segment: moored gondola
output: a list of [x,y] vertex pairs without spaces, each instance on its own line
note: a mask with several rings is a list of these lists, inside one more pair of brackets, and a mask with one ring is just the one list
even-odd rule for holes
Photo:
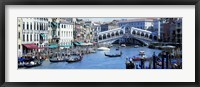
[[24,62],[25,58],[21,58],[23,57],[19,58],[18,59],[18,68],[24,67]]
[[64,62],[68,59],[65,58],[61,59],[55,58],[53,59],[49,59],[50,62]]
[[81,56],[74,58],[70,58],[66,59],[66,62],[70,63],[77,62],[81,61],[83,58],[83,56]]
[[50,58],[49,61],[53,63],[56,62],[65,62],[67,60],[66,57],[67,54],[59,52],[55,52]]
[[121,51],[120,53],[116,54],[109,54],[103,53],[106,55],[104,56],[113,57],[121,57],[122,53]]
[[39,60],[38,61],[34,61],[28,62],[24,64],[24,67],[29,68],[39,66],[43,63]]

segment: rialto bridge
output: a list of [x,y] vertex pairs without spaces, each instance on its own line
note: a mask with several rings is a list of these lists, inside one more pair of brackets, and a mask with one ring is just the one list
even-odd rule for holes
[[150,31],[146,30],[133,27],[128,27],[130,28],[124,27],[120,27],[122,28],[118,28],[102,32],[99,32],[98,35],[98,41],[99,43],[110,42],[111,40],[111,43],[114,41],[119,39],[123,37],[130,36],[134,37],[136,39],[141,40],[145,43],[148,43],[154,41],[154,42],[157,41],[158,35],[153,33]]

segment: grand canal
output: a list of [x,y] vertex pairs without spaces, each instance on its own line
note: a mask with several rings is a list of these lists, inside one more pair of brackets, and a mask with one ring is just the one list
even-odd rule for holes
[[[48,60],[43,61],[42,65],[40,66],[30,68],[33,69],[126,69],[126,64],[125,66],[126,59],[127,57],[131,57],[136,56],[138,55],[139,51],[145,51],[146,56],[148,57],[152,57],[153,52],[155,52],[157,56],[161,51],[161,50],[154,49],[150,49],[146,47],[144,47],[134,48],[133,46],[121,47],[119,51],[123,51],[121,52],[123,53],[121,57],[115,57],[111,58],[104,55],[104,52],[109,53],[118,53],[116,49],[119,46],[112,46],[114,47],[110,48],[110,51],[96,51],[96,53],[87,54],[83,56],[83,60],[79,62],[72,63],[62,62],[52,63]],[[149,62],[145,62],[145,65],[148,66],[149,64]],[[136,62],[136,64],[138,63],[139,65],[139,62]]]

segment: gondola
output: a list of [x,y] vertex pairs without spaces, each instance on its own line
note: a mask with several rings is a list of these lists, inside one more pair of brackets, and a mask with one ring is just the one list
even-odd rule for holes
[[35,65],[29,64],[24,64],[24,67],[29,68],[39,66],[41,65],[41,63],[39,64],[33,64]]
[[70,63],[77,62],[81,61],[83,57],[81,56],[78,58],[70,58],[66,59],[66,62]]
[[51,62],[64,62],[68,59],[64,58],[62,59],[55,58],[51,59],[48,60]]
[[67,54],[63,53],[59,53],[61,52],[57,53],[57,52],[51,56],[49,60],[51,63],[58,62],[65,62],[67,60],[66,57]]
[[106,55],[104,56],[113,57],[121,57],[122,53],[121,51],[120,54],[109,54],[103,53]]
[[133,61],[141,61],[141,59],[145,60],[143,61],[148,61],[152,59],[152,58],[132,58]]
[[41,61],[33,62],[34,61],[27,63],[24,64],[24,67],[29,68],[39,66],[43,63]]
[[145,60],[147,59],[144,58],[132,58],[133,61],[141,61],[142,59]]
[[25,58],[21,58],[23,57],[19,58],[18,59],[18,68],[24,67],[24,62]]

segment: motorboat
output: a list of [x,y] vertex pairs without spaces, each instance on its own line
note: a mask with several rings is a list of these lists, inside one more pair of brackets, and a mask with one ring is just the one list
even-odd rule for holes
[[141,51],[140,50],[139,55],[145,55],[145,51]]
[[111,44],[107,47],[110,48],[114,46]]
[[95,53],[97,51],[93,50],[90,50],[91,53]]
[[101,47],[96,49],[99,51],[106,51],[111,50],[109,48],[105,47]]
[[134,48],[138,48],[139,46],[140,45],[135,45]]
[[121,44],[121,47],[126,47],[126,44]]

